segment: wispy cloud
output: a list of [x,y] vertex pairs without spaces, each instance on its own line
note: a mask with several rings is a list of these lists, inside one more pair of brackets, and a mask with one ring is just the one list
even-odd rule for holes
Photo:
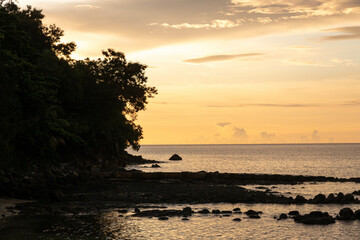
[[312,107],[318,107],[323,105],[311,104],[270,104],[260,103],[258,104],[248,104],[230,105],[207,105],[207,107],[212,108],[231,108],[248,107],[278,107],[293,108]]
[[340,33],[342,34],[327,36],[323,37],[322,40],[343,40],[356,39],[360,38],[360,26],[352,26],[350,27],[345,27],[328,29],[325,31],[330,31]]
[[247,140],[248,138],[247,132],[246,132],[244,128],[242,128],[234,127],[233,130],[233,137],[241,140]]
[[217,61],[222,61],[229,60],[237,58],[244,58],[256,56],[264,55],[264,53],[243,53],[245,54],[240,54],[222,55],[213,55],[197,58],[183,60],[183,62],[192,63],[198,63],[196,64],[203,63]]
[[76,5],[73,7],[78,8],[93,9],[97,9],[101,8],[100,6],[87,4],[79,4],[81,5]]
[[152,23],[148,25],[153,26],[159,26],[167,28],[180,29],[215,29],[232,28],[240,26],[244,21],[242,19],[238,19],[234,21],[225,19],[217,19],[213,20],[209,23],[181,23],[177,24],[161,23]]
[[327,67],[331,66],[331,64],[326,64],[310,60],[302,59],[288,59],[283,62],[290,64],[295,65],[310,66]]
[[218,122],[216,125],[220,127],[224,127],[228,125],[231,125],[231,122]]

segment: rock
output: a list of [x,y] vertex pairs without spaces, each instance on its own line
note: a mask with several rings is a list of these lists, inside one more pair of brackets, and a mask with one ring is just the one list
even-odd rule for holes
[[241,212],[241,209],[239,208],[234,208],[233,211],[235,212],[239,212],[237,213]]
[[118,210],[118,213],[127,213],[129,211],[125,209],[120,209],[122,210]]
[[288,216],[284,213],[282,213],[277,220],[283,220],[288,218]]
[[192,213],[193,212],[191,207],[186,207],[184,208],[183,208],[182,212],[187,213]]
[[160,168],[160,165],[156,164],[154,164],[150,167],[155,168]]
[[355,214],[356,219],[360,220],[360,209],[358,210],[356,210],[354,214]]
[[234,218],[233,221],[237,221],[238,222],[242,220],[239,218]]
[[182,218],[182,221],[188,221],[190,219],[186,218]]
[[326,212],[316,211],[314,211],[309,214],[295,216],[294,221],[297,223],[301,223],[309,225],[326,225],[335,223],[335,219],[332,217]]
[[258,219],[260,218],[259,213],[263,213],[261,211],[259,212],[252,210],[248,210],[248,211],[244,213],[250,218]]
[[215,214],[220,214],[222,212],[220,211],[221,210],[216,209],[212,210],[212,213]]
[[221,211],[222,214],[231,214],[232,212],[233,211],[228,211],[224,210],[226,211]]
[[197,213],[203,214],[207,214],[211,212],[207,209],[205,208],[201,210]]
[[305,203],[306,201],[306,200],[303,196],[297,195],[295,199],[294,200],[295,203]]
[[299,211],[295,210],[293,211],[291,211],[287,214],[290,216],[295,216],[299,215]]
[[316,204],[323,203],[325,202],[326,198],[327,197],[323,194],[319,194],[315,196],[311,201],[311,202]]
[[326,200],[327,203],[335,203],[337,200],[334,194],[332,193],[330,194],[329,194]]
[[356,191],[355,191],[351,194],[356,195],[360,195],[360,190]]
[[165,216],[162,216],[157,219],[161,220],[169,220],[169,218]]
[[340,210],[339,215],[335,218],[338,220],[355,220],[356,218],[355,214],[352,209],[348,208],[344,208]]
[[140,213],[141,212],[139,208],[135,208],[134,211],[136,213]]
[[351,203],[355,202],[355,199],[353,195],[351,194],[346,194],[340,201],[340,203],[344,204]]
[[175,154],[173,155],[168,159],[171,160],[175,161],[182,160],[182,158],[177,154]]

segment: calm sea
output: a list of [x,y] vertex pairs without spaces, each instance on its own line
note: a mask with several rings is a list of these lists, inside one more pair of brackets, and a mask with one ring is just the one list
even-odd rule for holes
[[[215,204],[200,204],[191,206],[196,212],[202,208],[228,210],[238,207],[244,212],[250,209],[264,212],[260,219],[248,219],[245,214],[217,215],[212,214],[204,215],[196,214],[187,221],[183,221],[178,217],[173,217],[166,221],[161,221],[156,218],[140,218],[132,217],[133,209],[129,209],[129,214],[119,214],[118,209],[99,209],[94,212],[88,212],[75,215],[64,215],[49,219],[45,216],[21,216],[8,220],[9,227],[0,231],[0,239],[36,239],[53,240],[64,239],[85,240],[102,239],[111,240],[126,239],[133,240],[164,239],[168,240],[189,239],[360,239],[360,220],[352,221],[338,221],[334,224],[326,226],[310,226],[296,223],[291,219],[279,221],[273,217],[296,209],[302,214],[317,210],[329,212],[332,216],[336,216],[341,208],[349,207],[355,210],[360,209],[360,204],[339,205],[333,204],[308,204],[298,205],[276,204],[241,204],[219,203]],[[143,146],[137,154],[141,154],[144,158],[162,161],[161,168],[151,168],[151,164],[135,167],[145,171],[213,171],[239,173],[260,173],[277,174],[318,175],[342,177],[360,177],[360,144],[317,144],[297,145],[199,145]],[[309,183],[294,185],[285,185],[267,186],[279,194],[293,196],[300,194],[308,198],[320,193],[326,194],[342,192],[346,194],[360,189],[360,184],[350,183]],[[169,161],[170,156],[175,153],[179,154],[184,159],[181,161]],[[181,209],[187,205],[167,205],[168,209]],[[259,185],[245,185],[251,189],[259,189]],[[231,221],[236,217],[241,217],[241,222]]]
[[[233,173],[255,173],[278,174],[307,175],[342,177],[360,177],[360,144],[275,144],[273,145],[266,144],[262,145],[143,145],[138,153],[128,149],[131,154],[140,155],[147,159],[162,161],[165,162],[160,164],[161,168],[147,168],[148,166],[135,167],[145,171],[159,171],[168,172],[172,171],[176,172],[181,171],[206,171],[213,172],[215,171]],[[184,159],[181,161],[171,161],[167,160],[175,153],[179,155]]]

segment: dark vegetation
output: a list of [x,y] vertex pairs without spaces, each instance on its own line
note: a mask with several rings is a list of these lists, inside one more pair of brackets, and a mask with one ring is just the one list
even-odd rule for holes
[[45,26],[42,22],[44,16],[41,11],[31,7],[22,10],[16,4],[0,2],[0,168],[16,168],[34,165],[41,167],[62,162],[76,162],[106,159],[114,162],[125,153],[124,149],[130,146],[135,149],[139,149],[139,141],[142,137],[142,128],[134,123],[138,112],[145,109],[148,99],[154,96],[157,92],[155,88],[147,86],[147,78],[145,74],[146,65],[135,62],[128,62],[123,53],[110,49],[103,51],[103,58],[95,59],[75,60],[70,57],[77,45],[73,42],[63,44],[60,40],[64,32],[55,25]]

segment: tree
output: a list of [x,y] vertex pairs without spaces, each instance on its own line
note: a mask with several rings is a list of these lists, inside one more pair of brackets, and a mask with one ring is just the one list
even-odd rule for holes
[[148,99],[154,96],[157,92],[155,88],[146,86],[147,78],[145,74],[146,66],[139,63],[128,62],[123,53],[110,49],[103,51],[104,58],[93,60],[88,59],[76,61],[70,58],[77,45],[73,42],[67,43],[60,43],[64,32],[55,25],[44,26],[42,22],[44,16],[40,10],[29,7],[23,11],[13,3],[0,3],[0,137],[0,150],[5,160],[1,160],[0,164],[12,166],[28,164],[45,165],[52,162],[79,158],[86,159],[96,156],[109,157],[115,157],[121,154],[127,146],[131,146],[135,149],[139,149],[139,142],[142,137],[142,128],[135,124],[137,113],[145,109]]

